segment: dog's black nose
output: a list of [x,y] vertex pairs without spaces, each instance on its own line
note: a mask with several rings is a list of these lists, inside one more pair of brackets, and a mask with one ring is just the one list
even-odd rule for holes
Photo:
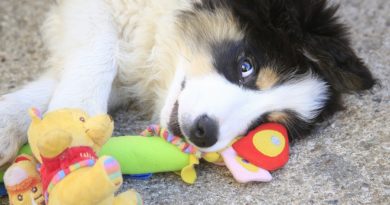
[[218,129],[218,125],[217,121],[211,118],[206,115],[202,115],[196,119],[190,131],[190,135],[189,140],[197,146],[200,147],[210,147],[216,143],[217,141]]

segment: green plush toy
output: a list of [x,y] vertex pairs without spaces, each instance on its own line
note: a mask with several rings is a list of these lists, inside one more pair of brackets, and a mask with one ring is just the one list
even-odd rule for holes
[[171,134],[165,129],[161,129],[157,124],[149,127],[139,136],[133,136],[113,137],[104,145],[99,154],[100,155],[108,155],[112,156],[120,163],[123,174],[143,174],[148,173],[171,172],[169,171],[179,172],[184,182],[192,184],[196,181],[196,174],[194,165],[199,163],[198,160],[201,156],[201,154],[197,149],[180,138]]

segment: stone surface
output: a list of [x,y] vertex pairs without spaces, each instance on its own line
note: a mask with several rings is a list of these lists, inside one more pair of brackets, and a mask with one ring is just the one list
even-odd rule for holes
[[[354,46],[358,53],[368,64],[381,85],[366,93],[345,96],[347,110],[339,113],[327,123],[322,124],[315,134],[298,142],[292,147],[291,160],[285,168],[273,173],[274,180],[268,183],[237,184],[226,169],[203,163],[198,168],[198,182],[191,186],[183,183],[177,175],[171,173],[157,174],[145,181],[133,180],[126,180],[123,187],[136,189],[143,195],[146,204],[390,204],[390,67],[390,3],[386,0],[358,0],[350,1],[332,0],[341,4],[340,13],[344,22],[350,25]],[[53,1],[47,0],[32,1],[28,0],[0,0],[0,95],[13,90],[38,76],[44,68],[46,53],[41,38],[40,26],[46,12]],[[134,109],[124,108],[116,114],[116,135],[137,133],[148,124]],[[6,204],[7,199],[0,199],[1,203]]]

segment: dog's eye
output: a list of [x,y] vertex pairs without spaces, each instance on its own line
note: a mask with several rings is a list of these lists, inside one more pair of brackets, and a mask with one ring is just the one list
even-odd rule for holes
[[240,61],[239,66],[241,72],[242,78],[245,78],[249,76],[253,73],[254,73],[254,68],[253,64],[249,58],[245,58]]
[[31,190],[33,193],[36,193],[38,189],[36,189],[38,188],[34,186]]
[[19,201],[23,201],[23,195],[19,194],[17,197],[17,198]]

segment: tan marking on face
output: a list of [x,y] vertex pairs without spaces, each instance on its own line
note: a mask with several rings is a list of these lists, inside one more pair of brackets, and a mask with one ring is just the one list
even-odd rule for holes
[[193,56],[188,64],[188,73],[189,77],[197,77],[206,75],[211,73],[214,72],[213,64],[212,61],[211,56],[206,54],[207,53],[200,53]]
[[269,114],[267,118],[268,118],[269,121],[278,122],[287,122],[289,117],[285,112],[275,111],[277,112],[273,112]]
[[212,12],[206,11],[188,12],[183,14],[179,17],[180,21],[177,22],[178,34],[179,37],[176,42],[180,49],[180,53],[186,62],[182,64],[187,73],[187,77],[203,76],[215,72],[211,45],[215,43],[221,43],[225,41],[239,41],[243,39],[244,35],[239,26],[237,21],[229,9],[222,7]]
[[268,89],[272,87],[278,82],[279,78],[277,72],[272,68],[268,67],[260,70],[260,72],[256,81],[256,85],[262,90],[264,90]]
[[179,34],[183,39],[186,45],[190,47],[191,51],[192,51],[209,47],[211,43],[222,42],[226,40],[231,41],[238,41],[243,39],[244,35],[237,21],[229,10],[225,8],[217,8],[214,12],[202,11],[198,11],[194,13],[192,12],[184,14],[179,18],[183,21],[178,22]]

